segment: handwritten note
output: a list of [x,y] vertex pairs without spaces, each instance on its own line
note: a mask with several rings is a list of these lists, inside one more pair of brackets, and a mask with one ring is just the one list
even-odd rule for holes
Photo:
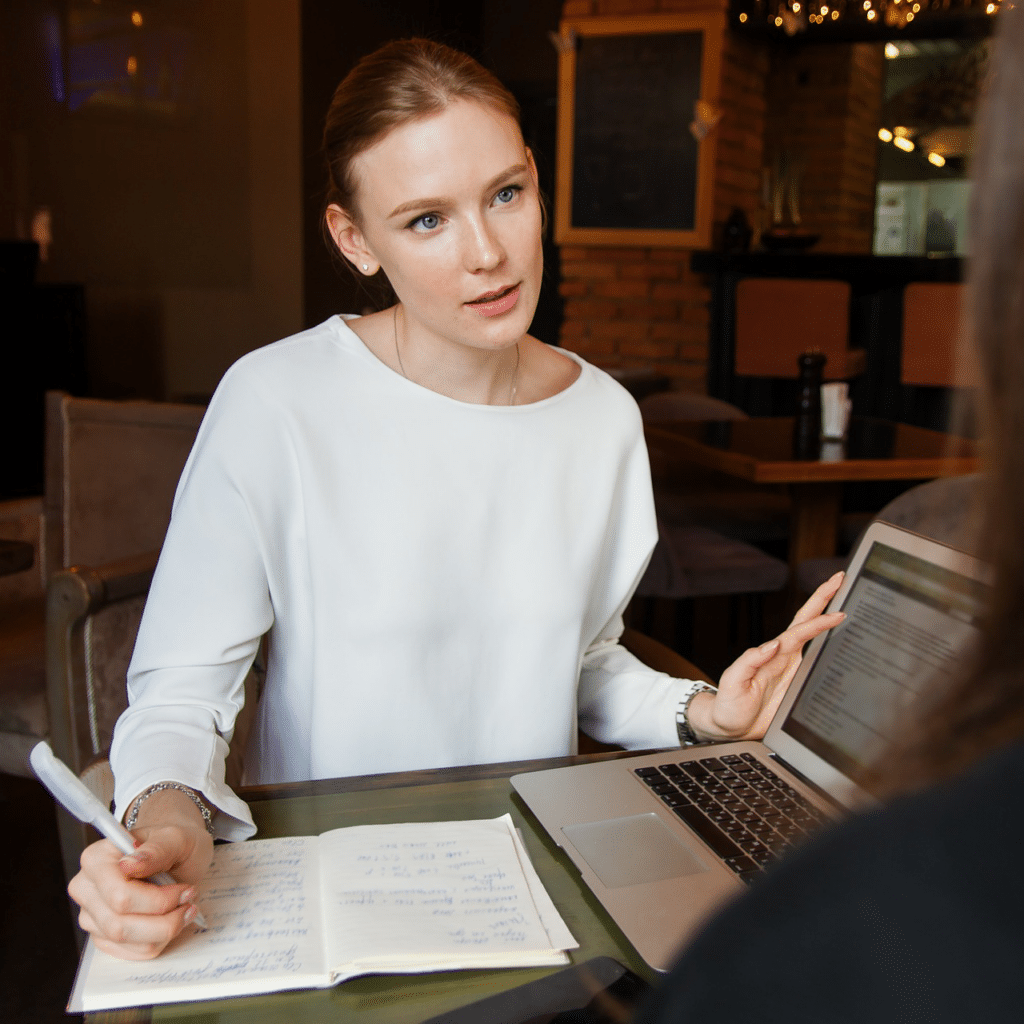
[[207,931],[185,933],[155,961],[140,963],[115,960],[88,944],[68,1009],[75,1012],[327,986],[362,973],[554,964],[567,962],[563,951],[576,945],[541,884],[507,815],[490,821],[358,826],[313,836],[251,841],[216,848],[214,866],[200,887],[198,900],[209,925]]
[[426,823],[391,826],[360,826],[323,834],[321,856],[321,886],[329,923],[326,938],[329,962],[361,964],[382,959],[389,963],[452,947],[474,957],[515,954],[552,945],[521,866],[509,818],[484,822]]

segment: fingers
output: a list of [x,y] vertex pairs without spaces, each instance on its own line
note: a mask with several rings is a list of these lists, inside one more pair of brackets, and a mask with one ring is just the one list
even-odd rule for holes
[[794,624],[778,637],[781,653],[790,653],[800,649],[809,641],[823,632],[840,624],[846,617],[842,611],[828,614],[820,614],[809,620],[797,623],[794,619]]
[[193,904],[178,908],[169,914],[159,916],[143,915],[110,917],[108,921],[99,921],[83,910],[79,916],[79,923],[83,929],[91,934],[97,947],[112,956],[127,960],[146,960],[155,958],[194,920],[197,910]]
[[127,959],[144,959],[156,956],[195,916],[196,886],[186,883],[161,886],[142,880],[155,873],[174,866],[173,842],[146,842],[132,855],[124,856],[106,840],[88,846],[81,857],[81,871],[69,882],[68,893],[81,908],[80,923],[96,940],[98,946],[116,956]]
[[845,577],[845,572],[839,571],[828,580],[817,588],[814,592],[795,614],[790,626],[795,625],[820,615],[824,609],[835,595],[842,584]]
[[750,648],[744,651],[722,674],[719,685],[727,685],[732,682],[753,680],[758,670],[770,662],[780,650],[780,638],[776,638],[756,648]]

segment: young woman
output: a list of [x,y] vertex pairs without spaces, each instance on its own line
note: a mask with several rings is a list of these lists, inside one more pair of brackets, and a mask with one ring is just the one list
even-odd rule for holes
[[[760,736],[797,665],[803,643],[842,617],[820,615],[837,582],[814,596],[782,637],[742,656],[724,675],[717,693],[649,670],[618,645],[622,614],[657,539],[640,414],[629,396],[604,373],[527,335],[542,281],[542,212],[533,157],[523,143],[515,100],[468,56],[415,39],[390,45],[361,62],[339,87],[328,115],[324,141],[332,178],[326,225],[339,251],[360,275],[386,274],[399,300],[392,308],[361,318],[339,318],[248,355],[229,370],[215,394],[182,478],[129,674],[130,707],[118,724],[112,751],[118,810],[145,843],[125,861],[103,842],[88,849],[70,889],[100,947],[126,957],[154,956],[192,917],[195,882],[208,867],[212,841],[203,820],[222,838],[243,839],[254,831],[247,808],[224,783],[224,756],[248,669],[262,634],[270,632],[268,676],[246,757],[246,781],[264,783],[568,754],[574,750],[578,722],[590,735],[634,747],[679,743],[679,723],[700,738]],[[187,884],[161,889],[135,880],[167,867]]]
[[981,408],[988,463],[985,542],[995,573],[992,601],[978,647],[964,671],[909,728],[900,748],[889,752],[878,770],[888,795],[904,794],[887,808],[852,820],[800,850],[718,919],[694,943],[640,1019],[646,1024],[780,1020],[802,1024],[861,1024],[866,1021],[926,1021],[939,1024],[1020,1019],[1024,1002],[1024,889],[1019,882],[1019,859],[1024,840],[1024,577],[1024,301],[1024,140],[1018,127],[1024,99],[1024,11],[1004,5],[973,166],[971,297],[973,338],[982,380]]

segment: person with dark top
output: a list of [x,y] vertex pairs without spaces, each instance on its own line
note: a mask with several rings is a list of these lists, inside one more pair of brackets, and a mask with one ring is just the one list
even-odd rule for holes
[[1024,145],[1018,115],[1024,104],[1024,11],[1002,8],[988,94],[980,120],[971,217],[972,245],[969,333],[981,375],[980,410],[987,455],[985,555],[995,568],[992,596],[978,643],[951,684],[913,712],[898,746],[887,753],[868,780],[885,805],[830,828],[792,855],[722,912],[696,938],[636,1017],[643,1024],[762,1022],[931,1022],[1003,1021],[1024,1019],[1024,893],[1018,863],[1024,840],[1024,448]]

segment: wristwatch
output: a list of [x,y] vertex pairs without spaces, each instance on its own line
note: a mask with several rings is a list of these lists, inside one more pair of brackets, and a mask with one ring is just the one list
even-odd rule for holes
[[688,710],[691,702],[697,694],[705,692],[715,692],[715,688],[705,683],[701,683],[684,697],[677,707],[676,716],[676,728],[681,747],[688,747],[705,742],[698,738],[691,725],[688,718]]

